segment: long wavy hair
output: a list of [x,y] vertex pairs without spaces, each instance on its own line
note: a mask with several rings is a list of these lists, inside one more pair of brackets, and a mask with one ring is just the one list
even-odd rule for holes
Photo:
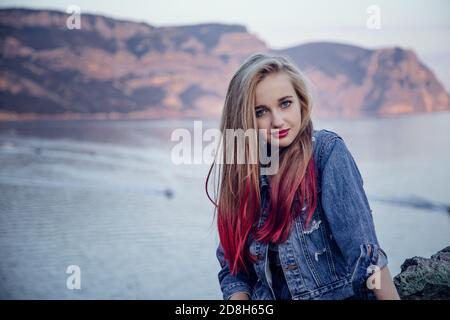
[[[219,165],[214,161],[207,175],[205,187],[207,196],[213,203],[218,214],[217,223],[220,242],[223,248],[225,258],[233,275],[241,271],[248,273],[248,266],[257,260],[249,251],[249,237],[251,233],[256,241],[279,243],[286,241],[294,221],[302,210],[293,210],[294,200],[298,199],[301,208],[308,204],[303,217],[308,225],[316,207],[317,192],[312,143],[313,124],[311,118],[312,102],[306,77],[285,57],[259,53],[250,56],[241,64],[229,83],[222,113],[220,128],[222,134],[221,143],[225,145],[225,129],[258,129],[254,107],[256,86],[269,74],[283,72],[287,74],[300,101],[301,115],[301,124],[299,133],[288,147],[282,148],[279,154],[279,166],[277,174],[270,180],[270,204],[267,218],[261,227],[255,226],[261,216],[260,173],[260,161],[248,161],[251,154],[252,143],[245,140],[245,164],[226,163],[224,151],[217,181],[218,187],[218,199],[213,200],[208,193],[208,181],[213,168]],[[215,185],[215,196],[217,191]]]

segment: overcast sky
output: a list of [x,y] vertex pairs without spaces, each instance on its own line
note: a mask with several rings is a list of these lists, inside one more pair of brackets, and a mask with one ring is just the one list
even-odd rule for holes
[[[108,1],[104,0],[88,1],[78,0],[6,1],[0,0],[0,7],[20,7],[54,9],[65,11],[68,6],[73,4],[81,7],[81,12],[99,14],[134,21],[146,22],[155,26],[182,25],[214,22],[245,25],[249,31],[262,39],[269,47],[279,49],[311,41],[334,41],[348,43],[370,48],[397,46],[414,50],[445,84],[449,91],[450,83],[450,0],[378,0],[374,1],[360,0],[312,0],[305,1],[299,0],[228,0],[224,1],[204,0],[146,0]],[[380,10],[380,29],[370,29],[365,25],[370,14],[366,11],[370,5],[376,5]]]

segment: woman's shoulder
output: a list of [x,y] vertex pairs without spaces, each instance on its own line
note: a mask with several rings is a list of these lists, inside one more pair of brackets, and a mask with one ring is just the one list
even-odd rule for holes
[[339,167],[342,163],[349,159],[354,160],[343,138],[338,133],[325,129],[320,130],[314,130],[313,135],[314,155],[316,163],[320,171],[324,167],[326,163]]
[[347,173],[352,172],[356,172],[355,177],[362,180],[362,178],[354,158],[343,138],[338,133],[323,129],[315,132],[315,140],[316,145],[314,148],[314,155],[320,178],[322,176],[322,172],[326,166],[329,172],[338,171],[346,171]]
[[313,141],[323,140],[327,141],[334,138],[341,138],[341,136],[337,133],[336,132],[325,129],[320,129],[322,130],[313,130]]
[[318,159],[322,157],[324,152],[329,152],[330,150],[330,146],[333,146],[331,145],[337,141],[334,140],[339,139],[343,141],[341,136],[337,133],[329,130],[323,129],[319,130],[313,130],[313,136],[312,138],[314,150],[315,155]]

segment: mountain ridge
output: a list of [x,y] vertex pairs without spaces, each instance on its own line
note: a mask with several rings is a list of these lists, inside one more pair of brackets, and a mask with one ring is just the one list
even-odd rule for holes
[[279,54],[290,58],[305,74],[311,82],[315,104],[313,111],[319,118],[338,117],[349,118],[391,116],[408,113],[446,111],[450,110],[450,99],[448,93],[430,69],[423,64],[412,50],[397,47],[373,49],[364,48],[351,44],[327,42],[312,42],[277,50],[269,48],[265,42],[249,32],[246,26],[237,24],[206,23],[193,25],[157,27],[144,22],[134,22],[92,14],[81,14],[81,30],[70,30],[65,26],[69,14],[54,10],[0,9],[0,16],[0,120],[71,119],[143,119],[166,118],[216,118],[220,116],[228,83],[235,71],[247,56],[256,52]]

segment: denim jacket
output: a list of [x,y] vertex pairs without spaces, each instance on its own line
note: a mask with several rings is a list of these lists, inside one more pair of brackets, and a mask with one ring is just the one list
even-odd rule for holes
[[[289,291],[293,300],[304,299],[344,299],[352,296],[358,299],[375,299],[373,291],[368,288],[366,281],[373,271],[387,266],[387,256],[378,243],[371,210],[363,188],[363,179],[352,156],[342,138],[336,133],[326,130],[314,130],[312,139],[318,189],[318,198],[317,205],[309,225],[305,227],[303,211],[295,220],[294,226],[287,240],[278,245],[279,257]],[[216,255],[221,267],[218,276],[220,285],[225,301],[235,293],[240,292],[246,293],[254,300],[274,300],[275,296],[268,261],[268,244],[256,241],[250,234],[248,241],[250,252],[258,258],[249,275],[242,272],[231,276],[228,263],[224,258],[223,248],[219,242]],[[266,176],[260,175],[262,213],[256,226],[261,227],[267,217],[270,185]],[[293,206],[294,210],[306,211],[307,204],[302,208]]]

